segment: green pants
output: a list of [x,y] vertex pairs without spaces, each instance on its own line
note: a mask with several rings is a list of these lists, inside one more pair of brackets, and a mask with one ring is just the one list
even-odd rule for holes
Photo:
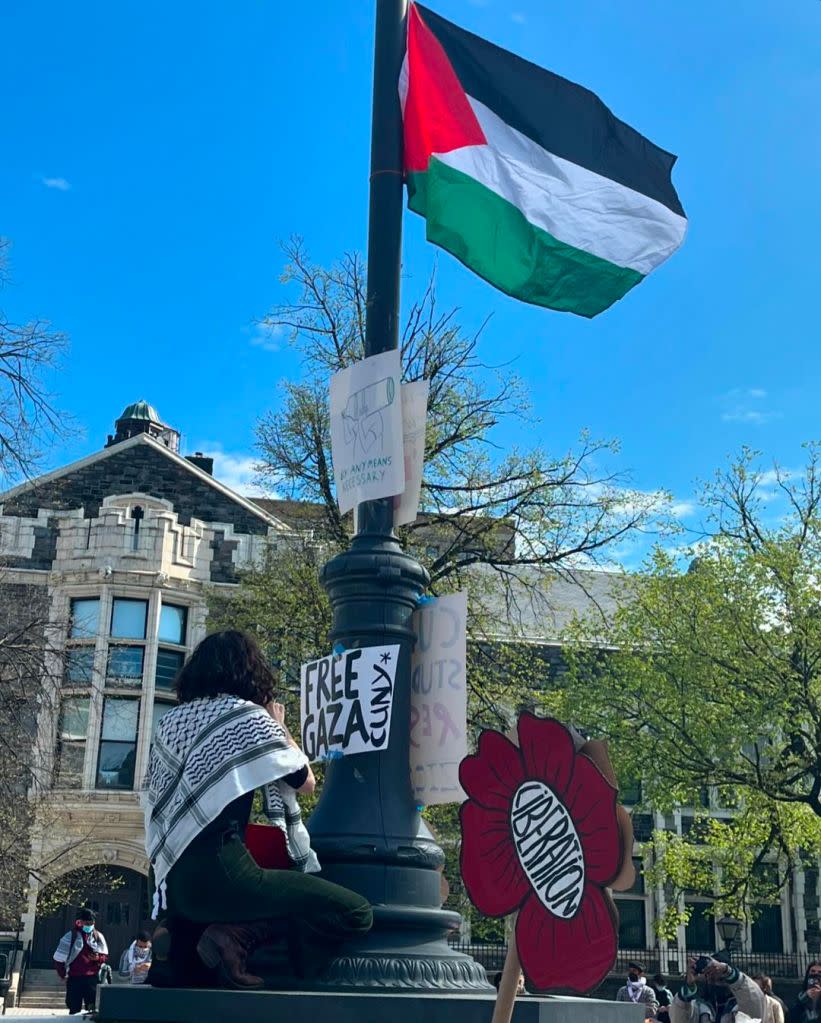
[[270,870],[259,868],[237,833],[229,833],[195,842],[182,856],[169,874],[167,884],[167,903],[170,916],[203,923],[237,923],[264,920],[282,924],[282,937],[297,937],[320,943],[337,943],[366,933],[373,923],[370,904],[359,894],[309,874],[294,870]]

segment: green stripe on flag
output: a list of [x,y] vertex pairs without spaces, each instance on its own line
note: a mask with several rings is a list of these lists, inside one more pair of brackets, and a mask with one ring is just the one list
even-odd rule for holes
[[606,309],[645,278],[639,271],[622,267],[560,241],[546,231],[531,224],[515,206],[471,177],[442,163],[433,156],[427,172],[408,174],[408,204],[410,209],[426,218],[426,235],[428,240],[448,251],[491,284],[515,298],[545,307],[592,317]]

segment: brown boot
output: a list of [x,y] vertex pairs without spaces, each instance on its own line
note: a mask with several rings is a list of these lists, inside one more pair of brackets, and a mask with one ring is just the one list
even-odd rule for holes
[[263,986],[263,979],[247,972],[247,958],[257,946],[276,939],[277,931],[267,920],[245,924],[213,924],[206,929],[197,945],[197,952],[202,962],[211,969],[218,968],[221,977],[226,986],[241,989],[253,989]]

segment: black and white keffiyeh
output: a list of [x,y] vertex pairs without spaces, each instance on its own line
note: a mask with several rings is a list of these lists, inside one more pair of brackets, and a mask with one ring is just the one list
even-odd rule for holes
[[303,824],[295,790],[281,779],[308,764],[307,756],[289,742],[286,731],[262,707],[229,694],[182,703],[163,717],[155,734],[143,794],[147,853],[153,869],[158,891],[163,891],[167,874],[193,839],[233,801],[251,790],[262,789],[264,813],[270,824],[284,831],[290,860],[298,870],[316,873],[320,868]]
[[93,953],[108,955],[108,948],[104,935],[95,929],[91,933],[85,934],[78,927],[62,936],[53,957],[55,961],[63,964],[67,970],[82,951],[85,943]]

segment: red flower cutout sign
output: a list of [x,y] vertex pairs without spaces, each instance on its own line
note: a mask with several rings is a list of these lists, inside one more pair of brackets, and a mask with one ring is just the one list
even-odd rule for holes
[[515,932],[520,962],[530,984],[540,990],[560,988],[584,993],[599,984],[613,965],[617,950],[617,915],[610,895],[602,889],[626,878],[621,866],[628,841],[622,825],[626,814],[617,805],[617,789],[603,746],[590,742],[577,751],[571,732],[557,721],[523,714],[518,721],[519,747],[496,731],[485,731],[480,737],[477,755],[465,757],[460,766],[460,781],[469,798],[461,807],[461,873],[472,903],[484,914],[497,918],[518,911]]

